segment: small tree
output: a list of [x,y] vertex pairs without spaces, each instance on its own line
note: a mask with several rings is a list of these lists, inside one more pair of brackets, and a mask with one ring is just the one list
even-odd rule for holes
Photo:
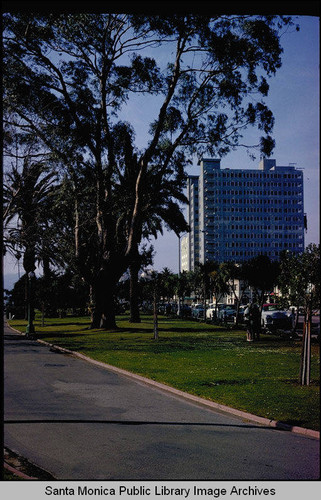
[[320,305],[320,246],[311,243],[302,254],[297,255],[293,255],[287,252],[282,255],[280,265],[281,272],[278,281],[282,295],[286,298],[299,309],[300,306],[304,308],[304,318],[303,337],[299,378],[301,385],[310,385],[311,336],[312,315],[314,309],[319,309]]

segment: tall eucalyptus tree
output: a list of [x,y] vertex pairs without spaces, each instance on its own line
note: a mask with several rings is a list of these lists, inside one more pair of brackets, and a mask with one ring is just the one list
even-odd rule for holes
[[[240,144],[243,129],[254,124],[264,133],[257,145],[262,154],[270,155],[274,144],[272,137],[273,115],[262,99],[268,92],[267,78],[273,75],[281,65],[280,33],[293,22],[291,18],[282,16],[211,16],[189,14],[144,16],[107,13],[52,13],[47,15],[25,12],[4,14],[4,83],[5,125],[12,124],[37,135],[40,142],[53,153],[72,178],[80,168],[91,186],[95,228],[96,270],[93,286],[96,308],[95,326],[115,327],[113,296],[116,283],[134,257],[142,234],[143,210],[150,186],[148,180],[150,173],[157,175],[160,188],[166,178],[171,178],[175,182],[194,154],[200,157],[205,154],[221,156]],[[119,160],[119,133],[121,118],[128,117],[132,96],[153,96],[154,117],[147,138],[135,129],[140,145],[135,162],[131,158]],[[132,174],[132,188],[129,193],[130,201],[124,205],[126,168]],[[77,211],[76,232],[88,214]],[[81,200],[81,191],[76,199]]]

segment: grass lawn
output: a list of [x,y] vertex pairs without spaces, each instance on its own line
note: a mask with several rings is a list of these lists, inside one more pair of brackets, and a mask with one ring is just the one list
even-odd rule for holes
[[[226,330],[225,328],[186,320],[159,318],[159,338],[156,342],[153,338],[153,321],[151,316],[142,316],[142,324],[130,324],[127,315],[117,317],[118,331],[89,330],[89,319],[68,317],[60,319],[46,319],[45,327],[40,327],[41,323],[36,316],[35,326],[38,338],[84,354],[92,358],[136,373],[195,395],[267,418],[316,430],[320,429],[319,393],[320,377],[320,351],[318,342],[312,343],[311,366],[311,385],[302,387],[298,383],[301,348],[301,340],[286,340],[270,335],[262,335],[259,342],[247,343],[244,330]],[[15,328],[24,332],[26,323],[22,320],[13,320],[9,323]]]

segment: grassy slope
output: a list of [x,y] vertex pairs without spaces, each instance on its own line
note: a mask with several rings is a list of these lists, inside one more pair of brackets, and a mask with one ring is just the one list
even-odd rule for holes
[[[258,415],[312,429],[319,429],[319,344],[312,344],[311,377],[311,386],[303,387],[297,383],[300,363],[301,341],[287,341],[275,336],[262,335],[261,341],[254,343],[246,342],[245,332],[241,330],[226,330],[222,328],[189,321],[161,318],[159,324],[159,341],[153,340],[153,325],[151,317],[145,316],[141,324],[131,325],[123,315],[118,318],[119,330],[112,332],[88,330],[88,318],[70,318],[46,320],[46,326],[41,329],[39,321],[35,322],[38,337],[48,341],[82,353],[94,359],[108,363],[139,374],[199,396]],[[17,320],[9,322],[14,327],[24,332],[25,322]]]

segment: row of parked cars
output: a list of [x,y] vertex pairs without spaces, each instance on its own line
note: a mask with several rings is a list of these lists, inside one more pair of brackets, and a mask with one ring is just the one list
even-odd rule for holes
[[[292,310],[286,310],[275,304],[269,304],[264,304],[261,313],[261,325],[263,329],[272,331],[277,329],[290,330],[293,324],[294,318]],[[236,305],[218,304],[209,304],[206,310],[206,319],[222,322],[235,322],[236,314]],[[202,319],[204,316],[204,309],[203,304],[196,304],[192,309],[191,313],[192,317]],[[244,312],[248,305],[241,305],[239,308],[239,320],[241,323],[244,319]]]
[[[261,316],[261,328],[267,331],[284,330],[291,330],[294,320],[294,315],[292,309],[286,310],[275,304],[268,303],[263,305]],[[160,303],[158,307],[158,312],[165,315],[178,314],[182,317],[185,318],[191,317],[197,319],[204,319],[204,308],[202,303],[198,303],[191,306],[185,304],[181,304],[178,310],[178,303]],[[210,303],[206,309],[206,320],[225,323],[234,323],[236,318],[236,306],[227,304],[218,304]],[[241,305],[239,308],[239,321],[241,324],[244,320],[244,313],[248,305]]]
[[[211,320],[234,321],[234,317],[236,316],[236,306],[232,305],[222,304],[210,304],[206,309],[206,319]],[[204,308],[203,304],[197,304],[192,307],[191,315],[195,318],[204,318]],[[243,310],[242,311],[243,306],[241,306],[238,312],[242,314]]]

